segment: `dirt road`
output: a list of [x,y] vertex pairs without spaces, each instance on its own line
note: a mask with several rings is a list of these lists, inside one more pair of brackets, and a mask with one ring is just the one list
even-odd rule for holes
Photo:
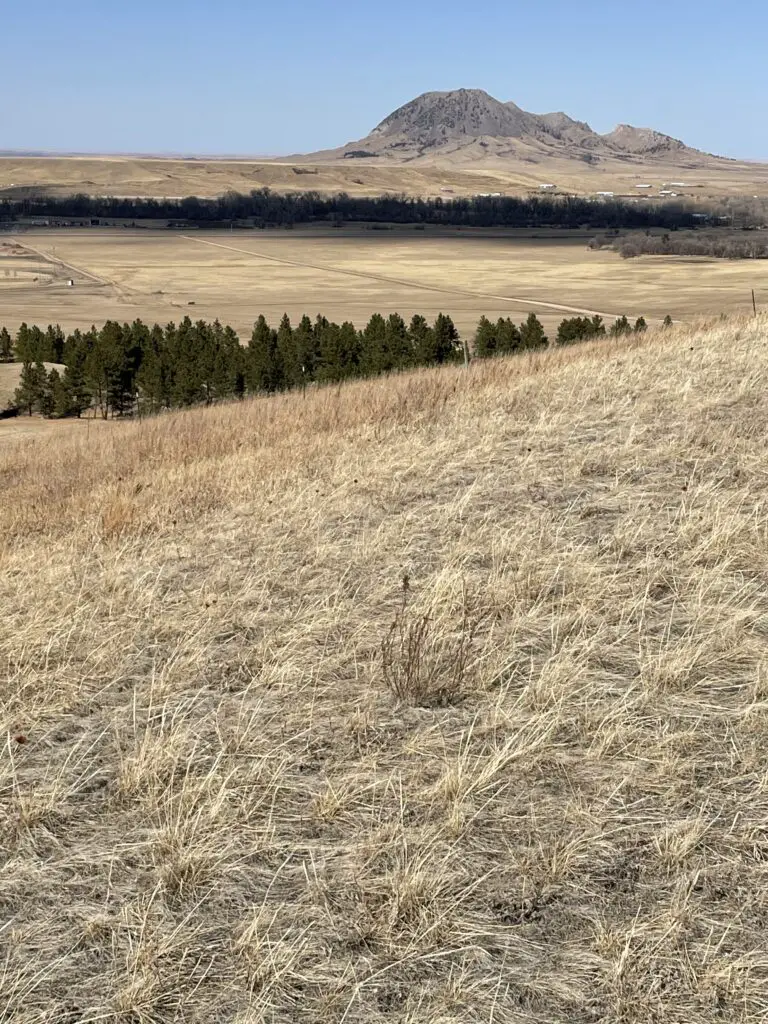
[[421,291],[430,291],[453,296],[458,295],[506,302],[526,307],[534,307],[586,316],[599,316],[607,320],[616,319],[620,314],[572,306],[517,296],[510,296],[451,287],[445,287],[434,284],[418,283],[407,280],[302,261],[285,259],[191,236],[182,235],[185,240],[246,255],[252,258],[289,266],[312,269],[331,274],[341,275],[411,288]]

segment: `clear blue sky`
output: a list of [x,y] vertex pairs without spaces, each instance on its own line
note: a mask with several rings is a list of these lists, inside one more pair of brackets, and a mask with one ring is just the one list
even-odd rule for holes
[[238,0],[2,0],[0,22],[0,147],[101,152],[164,152],[278,154],[332,147],[363,136],[391,110],[425,90],[477,87],[536,112],[561,109],[604,132],[620,121],[657,128],[700,148],[732,156],[768,159],[768,79],[765,74],[768,4],[763,0],[524,0],[490,0],[478,3],[439,0]]

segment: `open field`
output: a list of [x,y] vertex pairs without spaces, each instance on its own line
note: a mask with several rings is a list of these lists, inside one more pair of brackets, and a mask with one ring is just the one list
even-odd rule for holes
[[114,425],[104,433],[1,446],[0,680],[0,1018],[19,1024],[282,1022],[341,1024],[539,1024],[758,1023],[768,1015],[768,796],[765,755],[768,738],[768,508],[765,452],[768,319],[763,316],[434,371]]
[[[451,314],[463,335],[470,336],[481,314],[521,318],[535,310],[551,333],[564,316],[584,311],[662,319],[668,313],[676,319],[749,309],[753,287],[762,301],[768,300],[768,264],[764,261],[722,261],[676,257],[647,257],[626,261],[609,251],[587,251],[587,236],[572,232],[539,232],[539,237],[524,237],[525,233],[455,230],[416,232],[408,229],[381,231],[350,228],[261,231],[175,233],[168,231],[90,229],[27,232],[0,246],[0,322],[15,330],[20,323],[59,323],[67,330],[108,320],[178,321],[183,315],[229,323],[246,339],[259,312],[276,322],[285,311],[293,318],[306,313],[363,324],[373,312],[434,315],[441,311]],[[37,280],[11,276],[20,264],[44,269]]]
[[768,165],[735,161],[702,161],[700,166],[604,159],[594,167],[576,159],[555,158],[532,151],[527,158],[483,161],[478,159],[470,166],[450,162],[450,156],[438,162],[397,163],[387,159],[365,160],[314,160],[311,156],[286,160],[169,159],[130,157],[0,157],[0,197],[46,194],[60,196],[81,193],[96,195],[179,197],[190,195],[213,197],[231,190],[244,192],[265,187],[282,192],[313,191],[373,196],[387,193],[438,197],[448,187],[458,196],[494,191],[516,194],[537,190],[540,183],[555,182],[562,191],[588,195],[598,191],[633,192],[637,183],[648,182],[658,186],[680,179],[688,184],[679,193],[703,199],[731,195],[768,195]]

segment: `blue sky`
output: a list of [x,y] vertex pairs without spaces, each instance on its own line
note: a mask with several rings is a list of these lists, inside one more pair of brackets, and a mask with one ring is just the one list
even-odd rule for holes
[[453,0],[390,0],[382,5],[365,0],[206,0],[37,0],[33,3],[0,0],[0,49],[0,147],[103,152],[164,152],[280,154],[332,147],[362,136],[395,107],[426,90],[477,87],[536,112],[561,109],[605,132],[621,121],[657,128],[700,148],[732,156],[768,159],[768,80],[764,72],[768,17],[766,0],[580,0],[510,0],[470,3]]

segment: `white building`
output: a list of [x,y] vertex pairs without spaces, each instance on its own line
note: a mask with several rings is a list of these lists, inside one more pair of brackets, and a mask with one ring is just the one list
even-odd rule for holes
[[637,184],[636,183],[635,188],[640,189],[650,189],[654,186],[651,184]]
[[543,183],[539,185],[539,189],[543,191],[550,191],[555,189],[556,185],[552,183]]

